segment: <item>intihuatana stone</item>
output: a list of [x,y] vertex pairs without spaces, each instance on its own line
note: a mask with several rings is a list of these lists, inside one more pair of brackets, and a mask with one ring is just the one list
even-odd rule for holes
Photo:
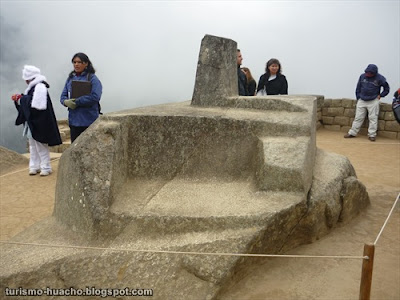
[[193,100],[127,110],[103,115],[64,152],[59,163],[54,213],[52,217],[41,221],[12,239],[18,241],[64,246],[59,248],[24,247],[12,245],[2,245],[0,287],[32,287],[84,288],[88,286],[115,288],[131,288],[154,289],[153,299],[217,299],[223,288],[242,276],[240,270],[252,260],[238,256],[202,254],[200,253],[282,253],[299,245],[310,242],[332,230],[338,222],[345,222],[359,213],[370,202],[365,188],[356,178],[353,167],[345,157],[316,149],[315,131],[317,104],[323,97],[314,95],[250,97],[237,97],[236,41],[206,35],[201,46]]

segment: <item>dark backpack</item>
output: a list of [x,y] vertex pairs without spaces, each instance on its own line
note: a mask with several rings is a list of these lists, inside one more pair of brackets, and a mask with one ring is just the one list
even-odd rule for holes
[[398,123],[400,124],[400,99],[398,98],[394,98],[392,105],[392,108],[394,116]]
[[[101,105],[99,101],[98,106],[99,115],[103,115],[103,113],[101,111]],[[87,76],[87,81],[90,82],[90,80],[93,75],[92,73],[88,73]]]

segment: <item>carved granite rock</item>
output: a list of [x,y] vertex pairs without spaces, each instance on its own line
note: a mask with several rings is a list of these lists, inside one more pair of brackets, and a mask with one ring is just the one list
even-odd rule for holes
[[[119,288],[133,288],[154,289],[153,299],[216,299],[220,291],[241,276],[241,267],[255,260],[240,256],[204,255],[199,253],[282,253],[301,244],[309,243],[332,230],[338,222],[347,221],[370,203],[364,186],[357,180],[353,167],[345,157],[316,149],[315,131],[317,102],[322,96],[293,96],[241,97],[237,96],[236,43],[229,39],[207,36],[202,41],[194,93],[192,101],[139,108],[103,115],[64,152],[60,161],[57,182],[54,215],[30,228],[12,240],[65,246],[63,248],[24,247],[12,245],[2,245],[0,287],[66,287],[84,288],[88,286]],[[72,248],[76,245],[98,249]]]

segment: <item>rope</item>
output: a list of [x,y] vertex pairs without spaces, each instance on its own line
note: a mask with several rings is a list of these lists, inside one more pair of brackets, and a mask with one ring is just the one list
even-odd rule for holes
[[[13,172],[4,174],[0,176],[0,178],[15,174],[23,171],[29,170],[29,168],[24,168]],[[60,159],[60,157],[52,159],[51,158],[51,162],[56,161]]]
[[[324,256],[302,255],[285,255],[263,254],[252,254],[230,253],[221,253],[199,252],[172,251],[168,250],[150,250],[128,249],[105,248],[99,247],[71,246],[65,245],[38,244],[36,243],[24,243],[16,242],[0,241],[1,244],[7,244],[32,246],[64,248],[69,248],[85,250],[95,250],[123,252],[140,252],[153,253],[176,254],[198,255],[225,256],[230,256],[253,257],[277,257],[300,258],[324,258],[347,259],[369,259],[369,256]],[[400,193],[399,193],[374,243],[376,245],[386,226],[400,198]],[[3,177],[21,172],[22,171],[26,171],[26,168],[20,170],[0,176],[0,178]],[[51,161],[56,161],[61,158],[56,158]]]
[[375,239],[374,245],[376,245],[386,225],[388,221],[391,216],[392,212],[393,212],[396,205],[399,200],[400,196],[400,193],[399,193],[389,213],[379,233],[377,236],[376,241]]
[[305,258],[324,258],[347,259],[369,259],[369,256],[325,256],[303,255],[286,255],[264,254],[252,254],[230,253],[223,253],[201,252],[172,251],[170,250],[149,250],[131,249],[123,248],[119,249],[115,248],[91,247],[87,246],[61,245],[48,244],[32,243],[27,243],[4,241],[0,241],[1,244],[21,245],[30,246],[48,247],[57,248],[65,248],[85,250],[99,250],[103,251],[126,252],[153,253],[166,254],[174,254],[197,255],[220,256],[228,256],[251,257],[272,257]]

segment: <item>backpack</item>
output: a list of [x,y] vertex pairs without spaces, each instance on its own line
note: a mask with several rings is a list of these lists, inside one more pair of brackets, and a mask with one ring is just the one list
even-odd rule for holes
[[[90,80],[93,75],[93,74],[88,72],[87,75],[87,81],[91,82],[90,81]],[[99,101],[98,106],[99,115],[103,115],[103,113],[101,111],[101,105]]]
[[394,98],[393,100],[392,107],[393,113],[395,118],[400,125],[400,99],[398,98]]

